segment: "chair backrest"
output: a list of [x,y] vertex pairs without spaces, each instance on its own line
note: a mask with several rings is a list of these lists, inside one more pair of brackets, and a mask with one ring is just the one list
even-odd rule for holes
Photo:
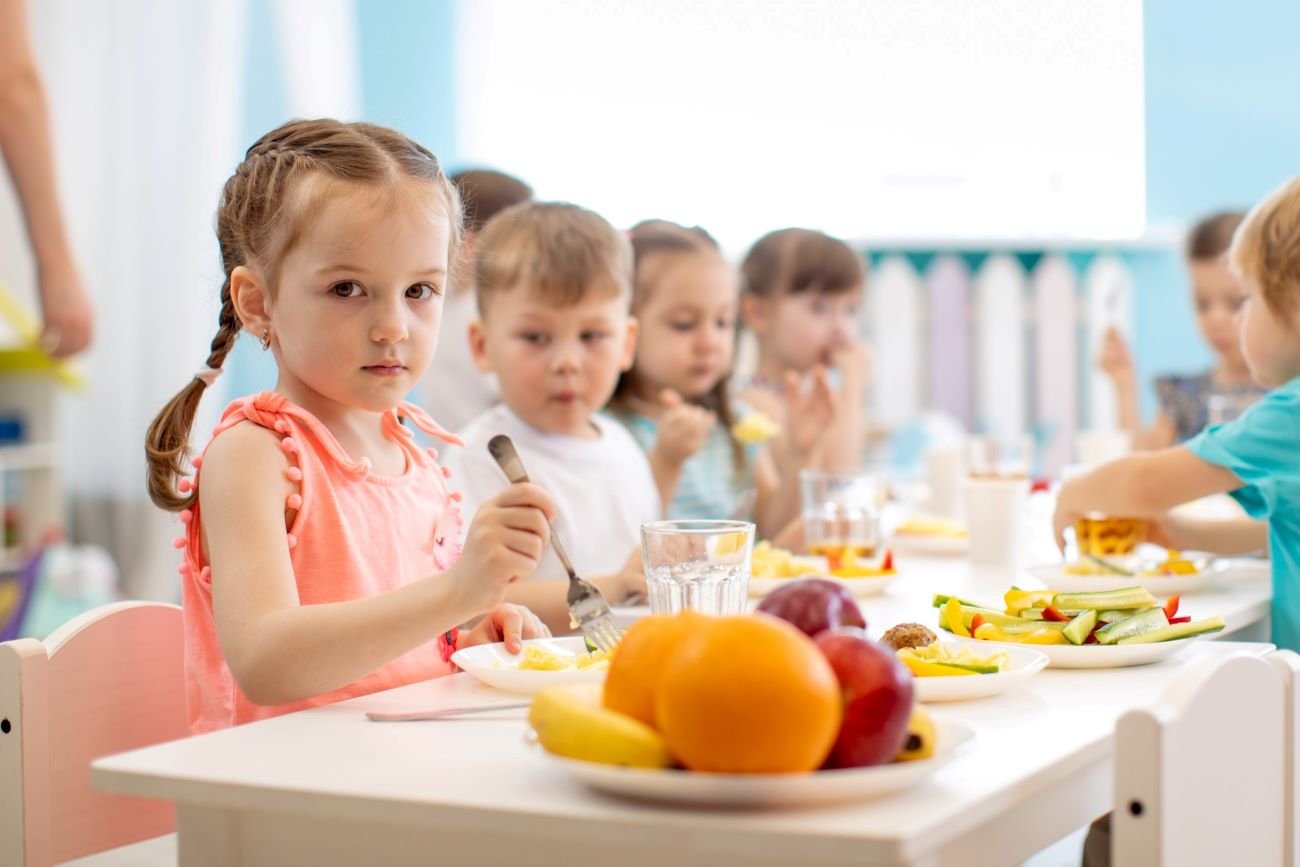
[[1118,867],[1160,867],[1164,865],[1283,865],[1284,823],[1284,703],[1283,680],[1268,659],[1242,655],[1185,667],[1172,679],[1163,697],[1152,707],[1128,712],[1117,722],[1115,760],[1116,799],[1113,820],[1113,866]]
[[181,610],[177,606],[145,602],[124,602],[100,607],[67,622],[44,641],[21,639],[0,644],[0,864],[48,865],[169,833],[175,830],[174,806],[169,802],[105,794],[91,789],[89,764],[98,757],[187,736]]
[[1300,654],[1289,650],[1278,650],[1267,657],[1282,678],[1284,689],[1284,791],[1283,804],[1285,833],[1283,867],[1297,867],[1300,863],[1300,784],[1300,738],[1297,731],[1300,726],[1300,690],[1296,687],[1300,679]]

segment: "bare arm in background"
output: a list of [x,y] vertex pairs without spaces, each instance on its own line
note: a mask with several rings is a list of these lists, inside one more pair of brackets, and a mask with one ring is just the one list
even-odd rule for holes
[[1112,328],[1106,333],[1098,363],[1098,368],[1111,379],[1116,391],[1118,420],[1120,428],[1130,433],[1133,451],[1166,448],[1175,444],[1176,434],[1173,422],[1163,410],[1158,411],[1151,428],[1143,428],[1140,416],[1136,371],[1127,345],[1120,333]]
[[48,112],[42,83],[28,40],[27,24],[23,0],[0,0],[0,149],[19,198],[38,273],[43,320],[42,347],[59,358],[82,352],[91,342],[92,314],[89,300],[75,264],[65,231],[57,195]]

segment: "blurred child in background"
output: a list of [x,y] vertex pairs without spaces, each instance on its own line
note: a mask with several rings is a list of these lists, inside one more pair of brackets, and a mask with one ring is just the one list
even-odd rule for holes
[[784,398],[788,378],[793,376],[802,388],[816,371],[829,369],[836,381],[838,398],[834,427],[826,433],[810,463],[823,470],[850,471],[862,467],[865,450],[865,395],[870,369],[870,350],[859,338],[859,314],[867,278],[863,258],[846,244],[823,233],[807,229],[791,228],[769,233],[754,244],[742,263],[741,313],[744,324],[755,336],[759,353],[753,377],[741,386],[740,399],[773,418],[784,429]]
[[741,443],[732,430],[742,414],[728,393],[740,300],[738,275],[722,256],[715,241],[703,230],[655,219],[638,224],[631,233],[635,265],[632,306],[641,330],[634,365],[620,380],[611,408],[649,455],[650,463],[668,517],[705,519],[754,518],[760,536],[774,537],[796,517],[799,509],[798,471],[808,465],[824,434],[835,419],[835,399],[823,370],[814,375],[809,389],[787,388],[781,415],[789,420],[779,455],[760,443]]
[[1221,212],[1202,219],[1192,228],[1187,240],[1186,253],[1198,328],[1217,358],[1213,369],[1198,374],[1164,376],[1156,380],[1159,409],[1152,425],[1144,429],[1140,420],[1136,374],[1131,355],[1122,335],[1112,329],[1106,336],[1098,365],[1115,384],[1120,427],[1131,433],[1134,449],[1156,449],[1187,441],[1210,425],[1232,420],[1267,391],[1252,379],[1241,348],[1236,317],[1248,294],[1245,286],[1229,266],[1226,255],[1234,233],[1245,215],[1239,212]]

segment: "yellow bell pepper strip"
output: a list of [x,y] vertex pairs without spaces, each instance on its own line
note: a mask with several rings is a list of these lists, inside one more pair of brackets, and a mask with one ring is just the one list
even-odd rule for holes
[[955,635],[969,638],[971,634],[964,622],[961,603],[955,598],[950,598],[944,605],[943,611],[949,630]]
[[1052,602],[1056,594],[1053,590],[1032,591],[1022,590],[1018,588],[1012,588],[1003,596],[1008,615],[1018,616],[1021,611],[1029,608],[1049,606]]
[[1058,630],[1041,629],[1031,632],[1015,636],[1015,639],[1022,643],[1031,644],[1059,644],[1063,645],[1069,643],[1063,632]]
[[899,655],[899,658],[915,677],[979,675],[975,671],[920,659],[914,656]]

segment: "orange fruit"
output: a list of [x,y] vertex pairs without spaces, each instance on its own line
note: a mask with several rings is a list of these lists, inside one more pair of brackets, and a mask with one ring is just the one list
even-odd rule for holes
[[665,667],[655,703],[657,724],[671,751],[689,770],[721,773],[790,773],[814,771],[823,764],[838,734],[842,715],[842,699],[834,671],[814,642],[790,624],[760,612],[754,615],[712,618],[707,628],[690,631]]
[[709,619],[694,612],[686,611],[679,614],[653,615],[639,620],[628,629],[616,648],[605,679],[604,707],[634,718],[652,727],[656,726],[654,708],[656,695],[665,665],[691,631],[705,628]]

